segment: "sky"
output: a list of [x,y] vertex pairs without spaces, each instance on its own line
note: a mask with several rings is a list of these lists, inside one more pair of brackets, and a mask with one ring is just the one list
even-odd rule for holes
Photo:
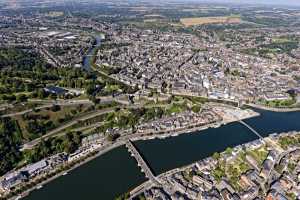
[[[200,1],[198,2],[203,2],[210,3],[208,2],[227,3],[237,3],[241,4],[245,3],[250,4],[260,4],[281,5],[300,6],[300,0],[175,0],[178,1],[191,1],[195,2]],[[0,2],[4,2],[8,3],[12,5],[18,4],[20,2],[25,1],[29,1],[27,0],[0,0]],[[143,0],[146,1],[152,1],[150,0]],[[101,0],[97,0],[100,2],[101,2]],[[36,0],[31,0],[34,1]],[[57,0],[52,0],[55,1]],[[75,1],[77,0],[72,0]],[[67,1],[69,0],[65,0]],[[125,0],[127,1],[129,0]]]
[[[215,1],[223,3],[243,3],[260,4],[274,4],[281,5],[279,4],[285,5],[289,5],[294,6],[292,5],[300,6],[300,0],[211,0],[214,1]],[[206,1],[209,2],[210,2],[210,1]]]

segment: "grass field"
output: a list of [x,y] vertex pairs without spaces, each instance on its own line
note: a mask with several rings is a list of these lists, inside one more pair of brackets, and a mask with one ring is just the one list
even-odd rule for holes
[[[29,119],[24,117],[25,115],[19,115],[11,117],[17,121],[20,128],[22,130],[23,138],[27,141],[31,140],[44,133],[40,132],[36,133],[31,132],[28,128],[29,127],[29,123],[33,123],[34,128],[32,129],[38,129],[39,126],[43,126],[48,131],[57,127],[66,122],[83,113],[88,112],[89,106],[85,105],[81,105],[83,106],[61,106],[59,110],[55,111],[53,111],[50,109],[45,109],[37,110],[37,111],[26,114],[28,116],[30,116]],[[51,126],[47,126],[46,124],[48,123],[51,122]]]
[[234,16],[230,16],[212,17],[207,17],[189,18],[181,18],[180,21],[183,25],[187,27],[190,26],[197,25],[208,24],[219,23],[226,24],[237,23],[241,23],[241,21],[240,16],[232,15]]

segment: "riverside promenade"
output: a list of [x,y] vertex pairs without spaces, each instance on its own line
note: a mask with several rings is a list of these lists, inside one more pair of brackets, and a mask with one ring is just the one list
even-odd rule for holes
[[[254,117],[259,115],[258,113],[251,111],[252,112],[247,112],[243,115],[234,116],[231,112],[226,114],[225,115],[222,121],[215,123],[204,125],[197,127],[188,127],[181,130],[171,130],[167,132],[163,133],[154,133],[150,135],[136,134],[131,134],[122,136],[113,142],[105,141],[100,145],[96,148],[92,149],[91,150],[89,155],[85,155],[77,159],[79,161],[69,169],[63,172],[61,172],[52,177],[47,178],[47,180],[41,182],[39,185],[43,185],[61,176],[66,172],[70,171],[112,150],[115,148],[125,145],[129,146],[133,145],[131,141],[146,140],[154,139],[159,138],[163,139],[168,137],[177,136],[181,134],[192,133],[210,128],[216,128],[222,125],[224,125],[232,122],[236,122],[243,119]],[[153,174],[150,169],[145,170],[147,168],[144,168],[147,164],[143,160],[141,155],[139,155],[137,160],[139,164],[143,167],[146,175],[151,181],[151,185],[159,185],[163,184],[162,180],[154,175]],[[21,194],[21,196],[26,195],[30,192],[36,189],[36,187],[31,187],[33,188],[28,189]],[[234,114],[237,110],[233,110]],[[130,140],[131,145],[127,141]],[[132,152],[135,151],[131,147]],[[137,155],[139,154],[134,153]]]
[[258,109],[270,111],[275,112],[293,112],[300,111],[300,107],[288,108],[277,108],[269,107],[261,105],[255,104],[246,104],[246,106],[248,106],[252,108],[256,108]]

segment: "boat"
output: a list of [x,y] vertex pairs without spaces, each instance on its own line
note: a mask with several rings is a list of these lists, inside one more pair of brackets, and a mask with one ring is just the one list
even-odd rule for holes
[[22,196],[20,195],[18,196],[17,196],[15,200],[18,200],[22,198]]
[[40,189],[44,186],[40,185],[39,185],[35,188],[38,189]]
[[63,176],[67,175],[68,173],[69,172],[65,172],[64,174],[63,172]]
[[20,199],[21,199],[29,195],[31,193],[28,191],[26,192],[25,192],[17,197],[17,198],[20,197]]

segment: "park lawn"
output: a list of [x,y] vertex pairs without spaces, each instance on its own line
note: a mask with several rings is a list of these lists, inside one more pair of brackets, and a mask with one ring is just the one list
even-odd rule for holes
[[275,43],[282,43],[291,42],[293,41],[288,38],[276,37],[277,38],[272,38],[272,42]]
[[168,115],[179,113],[184,111],[188,109],[187,100],[182,101],[184,102],[173,102],[170,106],[165,109],[165,113]]
[[98,116],[82,121],[80,121],[74,125],[69,128],[74,129],[76,129],[77,128],[86,126],[97,123],[98,122],[104,122],[107,117],[110,114],[103,114]]
[[29,132],[27,130],[27,124],[25,120],[23,120],[22,116],[18,115],[20,116],[17,116],[11,117],[16,120],[22,132],[22,134],[23,138],[27,141],[30,140],[29,136]]
[[268,151],[264,148],[266,147],[260,147],[262,148],[258,148],[253,150],[247,151],[247,154],[254,158],[259,165],[260,168],[262,166],[262,164],[267,157],[268,153]]
[[72,106],[63,106],[60,111],[56,111],[56,112],[51,111],[51,109],[44,109],[40,111],[36,112],[36,114],[41,115],[47,115],[51,118],[49,120],[53,121],[54,122],[58,122],[59,119],[64,118],[68,115],[76,115],[78,111],[78,109],[76,107]]
[[120,90],[120,86],[118,85],[106,85],[104,89],[105,89],[106,92],[115,92]]
[[181,106],[178,104],[172,104],[168,109],[167,107],[167,111],[166,109],[167,114],[172,114],[179,113],[183,111]]
[[87,111],[89,106],[85,105],[80,106],[82,107],[76,106],[61,106],[60,110],[59,110],[55,112],[51,110],[51,108],[34,111],[26,114],[22,116],[22,115],[13,116],[12,118],[16,120],[18,120],[17,121],[22,132],[22,133],[24,140],[28,141],[38,136],[43,133],[33,134],[28,131],[29,121],[33,121],[32,120],[28,120],[24,117],[25,115],[41,117],[46,117],[48,118],[44,119],[37,118],[36,122],[37,121],[44,123],[50,122],[54,125],[50,127],[47,128],[52,129],[57,127],[61,124],[64,123],[81,114]]
[[287,146],[294,145],[300,146],[300,135],[299,137],[298,135],[294,137],[290,136],[284,136],[279,138],[278,142],[280,146],[284,149],[286,149],[289,147]]
[[227,164],[226,162],[222,160],[218,160],[218,163],[216,167],[212,170],[212,174],[214,178],[215,178],[218,183],[224,178],[226,177],[226,171],[225,173]]
[[26,110],[31,109],[35,107],[37,107],[43,105],[42,103],[32,102],[23,102],[25,103],[20,103],[14,104],[12,108],[9,108],[3,113],[8,114],[18,112],[20,112]]
[[232,163],[227,163],[226,168],[226,174],[228,178],[229,182],[234,188],[235,190],[240,191],[241,191],[241,185],[239,185],[239,180],[241,175],[247,171],[251,169],[251,168],[247,162],[245,160],[245,156],[244,152],[241,152],[234,161],[230,162]]
[[195,104],[197,105],[193,105],[191,109],[194,113],[197,113],[201,111],[201,104]]
[[86,94],[81,94],[81,95],[71,99],[75,100],[84,100],[88,99],[88,95]]
[[265,101],[264,104],[268,105],[266,106],[275,107],[288,107],[293,106],[296,102],[296,100],[291,98],[292,99],[284,100],[279,100],[269,101]]

